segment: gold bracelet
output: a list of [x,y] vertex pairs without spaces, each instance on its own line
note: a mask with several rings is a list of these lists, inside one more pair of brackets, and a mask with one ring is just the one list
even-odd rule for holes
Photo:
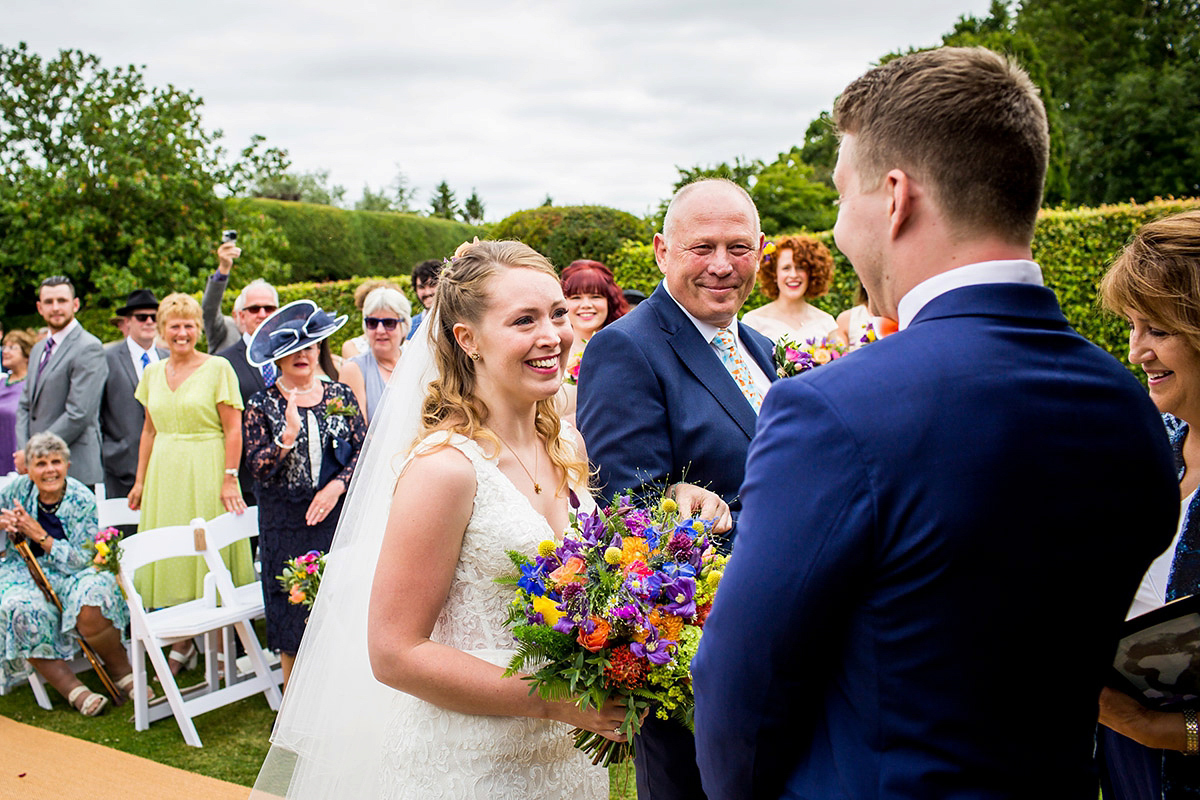
[[1189,709],[1183,711],[1186,734],[1186,743],[1185,754],[1190,755],[1195,755],[1200,754],[1200,720],[1198,722],[1197,711]]

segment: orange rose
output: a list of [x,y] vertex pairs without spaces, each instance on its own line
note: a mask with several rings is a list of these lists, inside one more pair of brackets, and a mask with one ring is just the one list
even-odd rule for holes
[[610,626],[608,622],[601,618],[593,616],[589,619],[595,624],[592,633],[585,633],[581,627],[576,640],[586,649],[591,652],[596,652],[606,646],[610,630]]
[[549,576],[551,580],[560,585],[575,582],[584,582],[584,578],[579,575],[586,568],[586,563],[583,558],[576,556],[572,556],[559,568],[551,572]]

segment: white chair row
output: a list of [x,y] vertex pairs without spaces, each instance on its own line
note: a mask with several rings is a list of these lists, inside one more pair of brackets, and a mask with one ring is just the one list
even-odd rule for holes
[[[257,534],[257,507],[240,515],[226,514],[207,522],[199,518],[185,526],[170,526],[140,533],[122,540],[121,569],[118,578],[126,594],[131,616],[131,662],[135,670],[132,696],[136,730],[146,730],[152,721],[174,715],[186,743],[199,748],[202,744],[192,719],[197,715],[261,692],[273,710],[280,706],[281,670],[272,668],[254,630],[253,621],[264,616],[261,589],[257,584],[237,588],[218,551],[234,543]],[[137,568],[181,555],[202,555],[208,567],[203,597],[179,605],[151,611],[146,609],[132,579]],[[202,683],[180,691],[162,649],[177,642],[202,638],[206,677]],[[148,680],[144,665],[148,654],[165,696],[148,702],[146,695]],[[243,676],[232,660],[235,633],[247,654],[251,669]],[[220,674],[218,662],[218,636],[227,655],[224,675]]]

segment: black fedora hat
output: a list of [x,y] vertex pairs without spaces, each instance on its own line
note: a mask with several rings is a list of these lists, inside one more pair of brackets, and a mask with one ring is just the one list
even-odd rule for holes
[[253,335],[247,349],[247,360],[251,365],[258,367],[304,349],[329,337],[344,325],[349,317],[345,315],[335,317],[319,308],[315,303],[309,300],[297,300],[280,307],[260,324]]
[[128,295],[125,305],[118,309],[114,312],[116,316],[121,317],[129,316],[133,311],[141,309],[153,309],[157,310],[159,306],[159,302],[152,291],[148,289],[137,289]]

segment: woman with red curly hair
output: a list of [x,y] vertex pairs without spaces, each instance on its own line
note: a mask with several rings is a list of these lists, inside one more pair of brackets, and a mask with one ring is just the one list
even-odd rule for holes
[[764,248],[758,274],[761,291],[772,301],[743,315],[742,322],[776,342],[785,335],[797,343],[829,337],[837,327],[837,321],[832,315],[810,304],[808,298],[821,296],[827,293],[832,283],[834,264],[832,255],[826,246],[813,237],[794,235],[784,237]]
[[600,261],[580,259],[574,261],[562,271],[561,281],[570,320],[574,333],[574,341],[568,357],[564,378],[562,416],[573,423],[576,403],[575,387],[584,350],[588,340],[599,330],[627,313],[630,308],[610,269]]

